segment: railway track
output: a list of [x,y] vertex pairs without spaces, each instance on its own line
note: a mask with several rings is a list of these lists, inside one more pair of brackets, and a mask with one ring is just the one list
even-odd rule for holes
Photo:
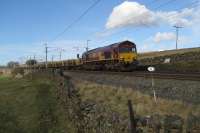
[[127,72],[118,72],[102,71],[89,71],[73,70],[68,70],[64,72],[74,72],[78,73],[93,74],[102,74],[117,75],[132,76],[137,77],[152,78],[152,77],[158,79],[169,79],[182,80],[199,81],[200,81],[200,73],[175,73],[159,72],[153,72],[143,71]]

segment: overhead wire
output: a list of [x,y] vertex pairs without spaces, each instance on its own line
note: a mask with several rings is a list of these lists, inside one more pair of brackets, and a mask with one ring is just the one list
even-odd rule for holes
[[79,21],[91,10],[102,0],[96,0],[92,5],[88,7],[85,11],[72,22],[61,32],[54,37],[56,38],[53,38],[52,42],[53,42],[59,38],[61,36],[67,31],[71,28]]
[[[101,0],[97,0],[89,6],[85,11],[82,11],[84,12],[79,15],[81,16],[79,16],[73,21],[65,28],[64,29],[64,30],[59,33],[51,40],[50,41],[50,42],[47,43],[51,43],[53,43],[55,41],[66,32],[69,30],[78,22],[85,16],[89,13],[89,11],[93,9]],[[46,42],[46,46],[47,44]]]
[[[51,42],[54,42],[56,40],[66,32],[69,30],[78,22],[86,15],[87,15],[87,13],[95,7],[101,0],[96,0],[92,5],[88,7],[85,11],[72,22],[61,32],[56,35]],[[170,4],[175,1],[177,0],[170,0],[152,9],[156,10],[160,8]],[[158,1],[156,0],[150,2],[146,5],[148,6],[153,4]],[[127,29],[124,30],[120,32],[116,32],[119,33],[126,31]],[[105,42],[109,39],[104,40],[106,41],[102,41]],[[194,1],[193,5],[195,3]],[[135,29],[138,30],[140,29]],[[115,32],[114,34],[116,34]]]
[[[177,10],[177,11],[181,10],[180,11],[187,8],[190,9],[188,8],[192,9],[190,8],[194,8],[198,6],[199,6],[199,2],[200,2],[199,0],[198,0],[194,1],[195,2],[185,4],[185,5],[178,9]],[[178,14],[173,14],[167,17],[169,17],[170,18],[178,16],[176,15]]]
[[[189,7],[193,7],[192,8],[200,5],[197,4],[200,2],[199,0],[197,0],[193,2],[188,4],[185,4],[181,9]],[[152,9],[156,10],[160,8],[168,5],[177,0],[170,0]],[[128,30],[129,29],[125,29],[119,32],[113,33],[116,34],[123,33],[124,32]],[[103,41],[103,43],[108,41],[108,39],[107,39]],[[174,14],[170,16],[168,17],[172,17],[176,15]],[[133,30],[136,31],[141,30],[137,28],[138,29]],[[156,1],[152,2],[153,3]]]
[[[177,0],[170,0],[152,9],[156,10],[169,4]],[[146,4],[150,5],[154,3],[158,1],[155,0]],[[129,29],[124,29],[126,30],[123,30],[119,32],[113,33],[115,34],[124,32],[128,30]],[[103,40],[103,43],[109,40],[107,38],[104,42]],[[134,30],[136,31],[141,30],[137,28],[137,29]],[[101,41],[101,43],[102,43],[102,42]]]
[[170,0],[152,9],[156,10],[160,8],[170,4],[176,1],[177,0]]
[[[108,31],[104,29],[103,31],[99,32],[95,32],[90,35],[91,36],[93,36],[95,33],[95,35],[101,33]],[[153,0],[149,2],[146,4],[151,5],[157,2],[157,0]],[[122,32],[121,30],[120,32]],[[118,31],[117,33],[119,33]],[[116,33],[116,32],[115,31],[115,33]]]
[[197,1],[194,1],[190,3],[185,4],[182,6],[180,6],[182,7],[176,10],[180,10],[184,8],[194,8],[198,6],[200,6],[199,3],[200,5],[200,0],[195,0]]

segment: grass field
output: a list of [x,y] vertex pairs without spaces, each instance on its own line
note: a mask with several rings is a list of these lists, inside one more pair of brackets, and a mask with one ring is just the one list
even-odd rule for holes
[[56,99],[55,90],[56,92],[54,83],[50,82],[51,81],[42,77],[35,79],[31,80],[27,78],[19,79],[14,79],[6,77],[0,76],[0,133],[38,133],[57,132],[59,133],[66,132],[66,130],[71,131],[67,127],[67,121],[64,116],[64,111],[58,103]]
[[[75,80],[73,76],[72,78],[75,88],[71,87],[67,79],[65,81],[66,85],[64,88],[61,83],[61,78],[52,77],[41,73],[38,75],[28,75],[28,77],[17,79],[6,77],[0,77],[0,133],[69,133],[75,133],[79,131],[91,133],[100,132],[111,132],[120,133],[124,131],[128,132],[128,115],[127,100],[131,98],[134,110],[138,116],[147,116],[157,114],[163,116],[167,114],[172,115],[176,114],[180,116],[185,120],[188,114],[191,113],[198,116],[200,111],[199,105],[186,104],[176,100],[170,100],[159,98],[156,105],[151,96],[129,88],[116,87],[107,85],[103,85],[81,80]],[[69,96],[69,91],[70,93],[70,99]]]
[[[176,100],[170,100],[159,98],[157,98],[157,102],[155,104],[154,98],[151,96],[147,95],[135,90],[128,88],[115,87],[106,85],[101,85],[89,82],[79,81],[81,82],[76,82],[76,86],[79,88],[81,97],[83,101],[96,101],[94,102],[99,103],[103,106],[108,107],[112,110],[113,110],[117,113],[123,118],[127,120],[129,119],[129,114],[127,105],[127,101],[130,100],[132,101],[134,112],[136,113],[136,117],[142,118],[143,117],[150,117],[159,116],[158,119],[154,119],[156,124],[157,123],[162,123],[161,126],[164,131],[164,126],[167,122],[165,118],[169,116],[171,116],[171,121],[168,122],[174,124],[174,120],[173,120],[176,116],[182,119],[184,124],[180,124],[180,123],[176,121],[178,123],[183,127],[183,130],[189,129],[198,129],[197,133],[198,132],[200,128],[199,127],[200,106],[198,105],[187,104]],[[149,133],[152,133],[151,128],[147,128]],[[144,127],[140,127],[145,130],[145,126]],[[127,124],[128,126],[128,122],[124,122]],[[170,126],[166,128],[170,129]],[[196,116],[192,118],[191,116]]]
[[113,108],[113,110],[117,111],[121,114],[125,115],[127,118],[128,114],[128,111],[127,102],[129,99],[133,101],[134,109],[138,115],[145,116],[152,115],[157,113],[164,116],[165,115],[172,115],[176,114],[181,116],[182,118],[186,119],[188,114],[192,112],[193,114],[200,115],[199,111],[200,111],[199,105],[192,105],[186,104],[177,100],[168,100],[161,98],[157,98],[157,103],[154,102],[154,98],[151,96],[132,89],[130,88],[126,88],[116,87],[105,85],[101,85],[90,82],[85,82],[81,81],[83,82],[77,82],[76,86],[80,89],[80,93],[81,95],[83,100],[94,100],[98,103],[102,103],[112,108]]
[[3,80],[7,80],[8,78],[8,76],[0,75],[0,82]]

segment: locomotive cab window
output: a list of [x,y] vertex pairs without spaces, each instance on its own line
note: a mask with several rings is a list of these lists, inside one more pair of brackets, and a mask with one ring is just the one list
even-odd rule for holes
[[132,49],[132,52],[137,52],[136,48],[134,46]]
[[134,47],[120,47],[119,50],[120,53],[127,53],[132,52],[136,52],[136,48]]

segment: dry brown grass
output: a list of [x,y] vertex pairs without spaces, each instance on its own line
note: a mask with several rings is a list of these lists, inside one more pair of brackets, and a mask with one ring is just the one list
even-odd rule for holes
[[188,114],[188,113],[192,112],[194,114],[200,115],[200,106],[198,105],[189,105],[180,101],[174,100],[168,100],[160,98],[157,99],[157,105],[154,101],[153,97],[149,96],[150,95],[142,94],[141,92],[128,88],[115,87],[106,85],[101,85],[93,83],[86,81],[76,81],[76,86],[80,89],[80,93],[83,100],[93,100],[95,101],[109,106],[113,109],[121,114],[126,116],[128,115],[127,104],[127,99],[131,99],[134,105],[133,106],[137,114],[142,116],[151,115],[157,113],[161,115],[169,114],[172,115],[176,114],[182,117],[182,118],[186,118]]

